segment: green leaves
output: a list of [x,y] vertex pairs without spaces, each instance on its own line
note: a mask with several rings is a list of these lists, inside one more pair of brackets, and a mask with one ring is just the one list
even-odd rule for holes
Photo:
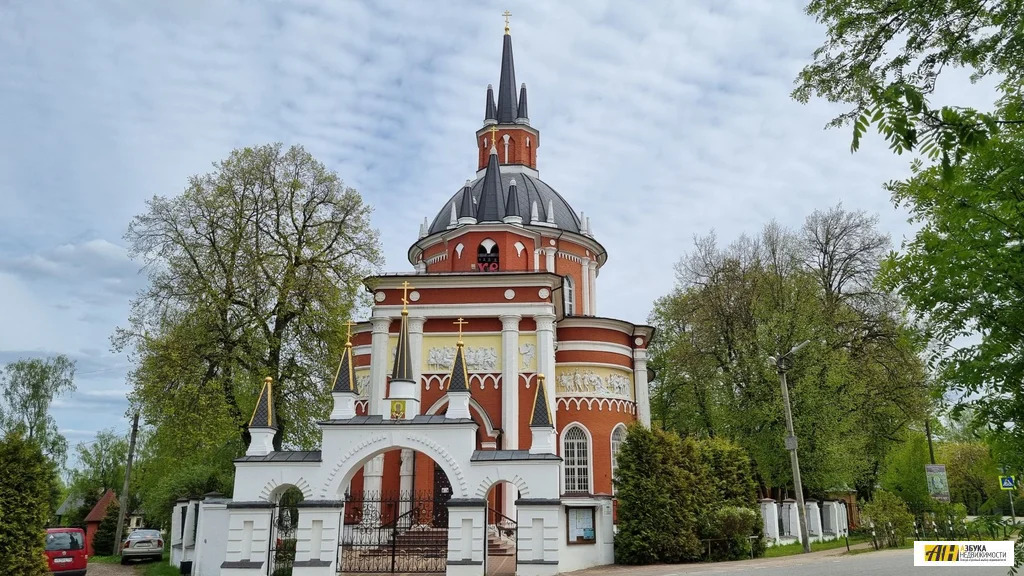
[[0,484],[0,574],[32,576],[44,576],[48,574],[44,551],[45,530],[50,514],[49,498],[56,482],[54,471],[36,443],[28,440],[20,429],[5,434],[0,441],[0,468],[3,472],[3,480]]

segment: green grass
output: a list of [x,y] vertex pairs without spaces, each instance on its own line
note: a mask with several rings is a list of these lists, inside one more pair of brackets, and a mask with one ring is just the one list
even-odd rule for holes
[[88,558],[88,564],[116,564],[120,562],[120,557],[111,555],[112,556],[101,556],[95,555]]
[[[764,556],[766,558],[772,558],[800,554],[803,550],[802,545],[798,542],[779,546],[773,546],[766,549]],[[846,547],[846,538],[840,538],[835,540],[824,542],[812,542],[811,547],[812,552],[822,551],[842,548]],[[869,540],[860,536],[852,536],[849,540],[851,546]]]
[[180,569],[172,566],[168,563],[168,554],[165,549],[163,556],[159,562],[149,562],[142,564],[135,564],[135,573],[140,576],[178,576],[180,573]]

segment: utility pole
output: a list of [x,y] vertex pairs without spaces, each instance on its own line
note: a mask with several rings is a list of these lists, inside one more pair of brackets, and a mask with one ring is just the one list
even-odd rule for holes
[[126,510],[128,502],[128,492],[138,428],[139,414],[137,411],[134,415],[127,462],[122,493],[120,497],[119,515],[118,520],[115,538],[115,545],[116,555],[121,556],[121,539],[123,531],[123,527],[126,516]]
[[933,466],[936,464],[933,447],[931,430],[930,427],[930,414],[926,416],[925,425],[930,458],[930,462]]
[[777,358],[771,357],[769,358],[775,365],[779,374],[786,419],[787,433],[785,440],[786,449],[790,452],[790,456],[799,517],[801,539],[803,547],[803,553],[811,553],[804,499],[797,452],[797,440],[794,430],[786,373],[791,365],[793,355],[809,343],[809,341],[805,341],[793,347],[789,352]]

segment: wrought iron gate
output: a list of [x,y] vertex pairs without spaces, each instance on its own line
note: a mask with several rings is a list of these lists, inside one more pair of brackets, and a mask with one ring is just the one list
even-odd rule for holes
[[277,505],[272,511],[271,524],[271,534],[268,553],[269,565],[267,575],[272,576],[291,576],[295,557],[297,531],[299,510],[297,505],[302,499],[302,494],[296,489],[289,489],[281,497]]
[[435,497],[435,491],[390,493],[368,492],[347,495],[345,517],[351,522],[343,526],[340,569],[342,573],[445,573],[447,564],[448,531],[447,518],[447,498]]

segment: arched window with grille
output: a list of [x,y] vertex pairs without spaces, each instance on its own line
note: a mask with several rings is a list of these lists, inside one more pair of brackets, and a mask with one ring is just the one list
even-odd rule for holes
[[562,442],[564,493],[590,493],[590,481],[589,438],[581,425],[575,424],[565,430]]
[[564,292],[564,313],[566,316],[570,316],[574,315],[575,301],[575,291],[574,282],[571,276],[565,276],[563,288]]
[[612,433],[610,441],[611,468],[613,483],[613,492],[614,490],[614,479],[617,471],[618,463],[617,457],[622,444],[626,437],[626,428],[621,423],[615,427]]

